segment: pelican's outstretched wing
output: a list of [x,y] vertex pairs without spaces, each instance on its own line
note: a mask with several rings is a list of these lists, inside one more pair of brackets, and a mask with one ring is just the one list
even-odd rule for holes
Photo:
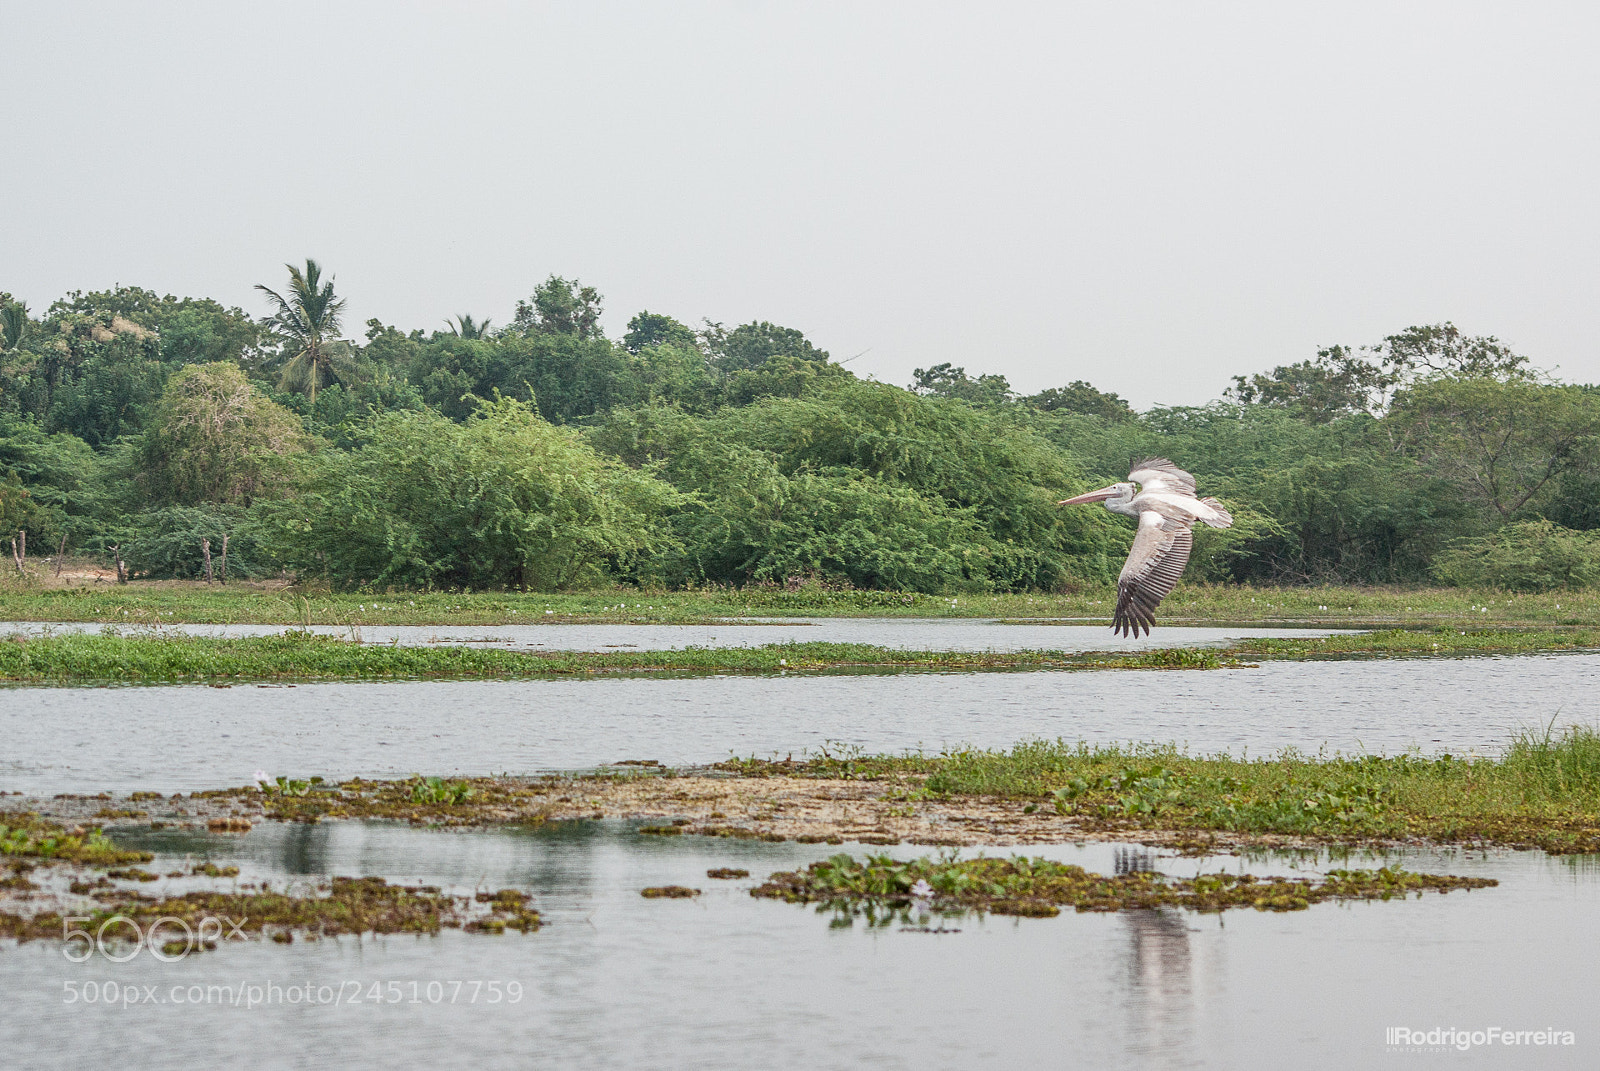
[[1187,525],[1167,521],[1155,511],[1143,511],[1140,516],[1140,524],[1127,561],[1119,576],[1117,605],[1114,612],[1113,631],[1119,634],[1137,637],[1141,630],[1147,635],[1154,623],[1154,613],[1157,606],[1174,588],[1188,561],[1192,546],[1192,535]]
[[1197,494],[1196,480],[1190,473],[1179,468],[1168,459],[1157,457],[1139,461],[1132,465],[1128,480],[1141,485],[1142,492],[1175,493],[1193,497]]

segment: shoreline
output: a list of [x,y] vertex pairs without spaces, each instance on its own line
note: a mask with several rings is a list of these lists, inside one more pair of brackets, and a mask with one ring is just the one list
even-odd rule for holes
[[1179,820],[1160,824],[1089,813],[1059,813],[1036,797],[996,795],[930,796],[920,791],[926,778],[900,778],[894,781],[796,775],[737,776],[713,771],[658,773],[529,778],[420,779],[443,786],[466,785],[474,795],[466,803],[413,802],[418,781],[348,781],[337,787],[308,784],[302,796],[270,795],[249,787],[166,796],[150,793],[0,797],[0,824],[21,814],[73,829],[116,832],[166,828],[242,834],[262,822],[392,821],[443,831],[473,831],[583,820],[640,821],[639,836],[705,836],[731,839],[882,846],[976,848],[1091,842],[1130,843],[1196,856],[1235,854],[1259,850],[1305,850],[1439,848],[1542,850],[1554,855],[1600,852],[1600,817],[1579,815],[1575,826],[1528,816],[1500,822],[1479,821],[1445,834],[1444,829],[1317,831],[1225,829]]

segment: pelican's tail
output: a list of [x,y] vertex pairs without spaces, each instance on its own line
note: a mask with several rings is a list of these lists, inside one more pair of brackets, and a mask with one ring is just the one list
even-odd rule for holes
[[1231,527],[1233,520],[1231,513],[1225,509],[1219,501],[1211,496],[1200,500],[1202,504],[1210,508],[1212,516],[1201,516],[1201,520],[1210,527],[1223,529]]

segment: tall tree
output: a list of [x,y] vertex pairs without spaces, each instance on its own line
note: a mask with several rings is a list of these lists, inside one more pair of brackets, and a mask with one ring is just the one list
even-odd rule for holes
[[512,329],[522,334],[550,334],[574,336],[581,340],[600,338],[601,333],[598,321],[603,309],[603,298],[595,287],[582,285],[578,279],[568,279],[553,274],[537,287],[530,299],[517,303]]
[[775,357],[787,357],[805,361],[828,362],[829,354],[810,343],[801,331],[764,321],[747,323],[727,332],[720,323],[708,322],[701,336],[716,368],[726,373],[759,368]]
[[331,345],[341,328],[341,319],[346,301],[335,296],[333,279],[322,282],[322,270],[316,261],[308,258],[303,271],[292,265],[286,265],[290,281],[288,298],[259,283],[256,288],[269,296],[279,307],[264,323],[288,339],[298,350],[283,368],[281,384],[284,388],[303,391],[314,404],[317,390],[322,383],[333,379]]
[[[1349,414],[1382,412],[1388,393],[1401,378],[1401,373],[1410,366],[1395,362],[1377,363],[1366,356],[1372,349],[1355,350],[1348,346],[1335,345],[1319,350],[1316,359],[1277,367],[1270,373],[1233,377],[1233,386],[1224,392],[1224,397],[1244,405],[1265,405],[1288,409],[1313,423],[1325,423]],[[1408,333],[1425,329],[1411,328]]]
[[163,505],[247,505],[283,486],[285,458],[306,448],[306,440],[299,417],[264,397],[231,361],[188,366],[168,378],[151,427],[146,430],[137,456],[138,480],[153,503]]
[[699,341],[694,330],[669,316],[644,310],[635,315],[629,322],[623,340],[624,347],[629,353],[637,355],[647,347],[666,345],[697,349]]
[[1014,397],[1008,381],[1003,375],[985,374],[974,379],[969,377],[964,367],[954,366],[948,361],[927,369],[914,369],[914,382],[910,388],[914,393],[961,400],[980,405],[998,405],[1009,401]]
[[29,322],[25,303],[6,301],[0,303],[0,351],[8,350],[17,348],[28,331]]
[[451,334],[468,339],[483,339],[488,337],[492,321],[488,317],[481,321],[475,321],[470,314],[462,314],[457,316],[453,323],[447,319]]
[[1546,384],[1519,375],[1507,378],[1436,376],[1422,380],[1398,394],[1389,421],[1400,435],[1401,444],[1432,477],[1448,482],[1465,501],[1481,506],[1492,520],[1506,523],[1542,506],[1545,493],[1558,487],[1567,475],[1593,471],[1600,454],[1600,399],[1582,387]]
[[1100,391],[1085,380],[1076,380],[1061,388],[1050,388],[1024,399],[1027,404],[1044,412],[1064,412],[1085,414],[1116,422],[1132,420],[1136,415],[1130,404],[1115,393]]

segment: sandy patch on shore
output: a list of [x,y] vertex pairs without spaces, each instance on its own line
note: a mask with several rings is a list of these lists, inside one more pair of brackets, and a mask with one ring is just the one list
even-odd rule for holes
[[[956,846],[1005,846],[1082,841],[1129,841],[1190,851],[1225,852],[1239,847],[1308,847],[1316,842],[1292,836],[1120,828],[1103,820],[1061,814],[1026,800],[992,797],[910,798],[916,783],[784,777],[644,776],[629,778],[497,779],[472,782],[519,790],[523,796],[515,806],[466,806],[451,825],[472,826],[600,818],[644,820],[660,833],[814,842]],[[160,825],[241,831],[266,818],[260,793],[131,799],[127,796],[8,797],[0,801],[0,810],[31,811],[68,825]],[[385,816],[427,824],[436,818],[402,811]]]

